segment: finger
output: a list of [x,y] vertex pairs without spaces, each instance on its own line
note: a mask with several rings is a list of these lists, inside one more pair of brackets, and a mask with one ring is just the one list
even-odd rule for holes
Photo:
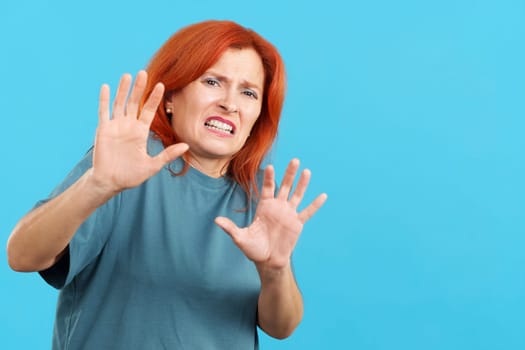
[[295,178],[300,163],[298,159],[294,158],[290,162],[287,168],[281,184],[281,186],[278,194],[278,198],[282,199],[287,200]]
[[137,74],[133,87],[128,100],[125,113],[132,117],[138,117],[138,112],[140,100],[141,99],[145,89],[147,81],[147,74],[144,70],[140,70]]
[[168,163],[172,162],[174,160],[179,157],[188,150],[189,146],[185,143],[177,143],[177,144],[169,146],[153,158],[154,170],[158,171]]
[[309,183],[311,177],[311,173],[308,169],[304,169],[306,170],[303,170],[299,179],[295,190],[290,200],[290,204],[295,208],[297,208],[302,200]]
[[232,221],[229,219],[225,217],[216,217],[215,219],[215,223],[228,234],[232,238],[234,242],[238,242],[238,238],[240,234],[241,229]]
[[99,109],[98,113],[99,119],[99,125],[101,125],[109,121],[109,117],[110,113],[109,112],[110,90],[108,85],[107,84],[103,84],[100,90],[99,101]]
[[144,105],[140,114],[139,120],[145,123],[149,127],[155,115],[159,105],[163,98],[164,94],[164,85],[161,83],[157,83],[150,94]]
[[274,169],[272,165],[268,165],[265,170],[264,172],[264,176],[262,189],[261,194],[261,199],[273,198],[275,194],[275,190]]
[[123,116],[124,116],[125,110],[124,112],[125,106],[126,98],[128,94],[132,79],[130,74],[125,73],[122,77],[119,84],[115,98],[113,109],[113,118],[117,118]]
[[315,200],[298,215],[299,219],[303,222],[303,224],[310,219],[325,202],[327,198],[327,196],[324,192],[323,194],[319,195]]

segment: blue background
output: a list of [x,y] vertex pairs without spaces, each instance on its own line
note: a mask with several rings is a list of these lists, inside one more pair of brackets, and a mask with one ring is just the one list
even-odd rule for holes
[[[92,143],[97,119],[97,101],[100,84],[108,81],[114,88],[122,72],[137,72],[164,41],[181,26],[207,19],[232,19],[259,32],[279,48],[287,64],[289,88],[279,136],[270,159],[281,173],[290,157],[298,156],[314,173],[309,198],[326,190],[330,200],[306,226],[295,253],[295,270],[307,305],[304,320],[293,336],[283,342],[261,337],[262,349],[525,349],[525,112],[525,4],[524,0],[460,1],[381,0],[341,2],[327,0],[311,2],[261,1],[47,1],[7,1],[0,5],[0,46],[1,180],[0,241],[5,242],[18,219],[61,180]],[[14,273],[8,268],[4,248],[0,252],[0,349],[49,349],[57,293],[34,274]]]

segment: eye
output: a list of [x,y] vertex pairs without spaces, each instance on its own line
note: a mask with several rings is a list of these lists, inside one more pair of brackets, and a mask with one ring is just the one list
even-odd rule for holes
[[247,96],[251,97],[255,99],[258,99],[258,96],[254,91],[250,90],[244,90],[242,93]]
[[219,86],[219,81],[217,79],[211,78],[205,78],[204,83],[205,81],[205,84],[212,86]]

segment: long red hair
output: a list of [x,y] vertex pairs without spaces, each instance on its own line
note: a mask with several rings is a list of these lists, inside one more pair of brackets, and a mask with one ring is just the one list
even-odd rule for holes
[[[222,54],[229,48],[253,48],[261,57],[265,74],[263,98],[261,112],[252,129],[250,136],[241,150],[234,155],[229,164],[228,173],[244,190],[250,198],[252,193],[258,194],[257,183],[257,173],[265,156],[270,149],[277,134],[278,126],[284,100],[286,80],[283,60],[275,47],[270,43],[252,30],[245,28],[234,22],[209,20],[182,28],[166,41],[153,57],[147,68],[149,78],[144,97],[148,96],[157,82],[162,82],[165,87],[166,94],[179,90],[198,78],[219,59]],[[158,108],[150,129],[160,138],[165,147],[180,141],[177,137],[163,108]]]

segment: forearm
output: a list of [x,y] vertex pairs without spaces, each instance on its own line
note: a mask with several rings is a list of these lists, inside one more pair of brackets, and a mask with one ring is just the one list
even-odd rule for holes
[[301,320],[303,315],[303,301],[291,269],[290,265],[281,270],[273,270],[258,266],[257,267],[261,280],[261,290],[258,302],[258,319],[259,327],[265,331],[270,336],[281,339],[285,338],[291,335]]
[[29,213],[19,221],[8,240],[7,248],[8,262],[12,269],[26,272],[43,270],[53,265],[60,258],[79,226],[97,209],[113,196],[95,185],[90,169],[72,185],[57,197],[37,208]]

